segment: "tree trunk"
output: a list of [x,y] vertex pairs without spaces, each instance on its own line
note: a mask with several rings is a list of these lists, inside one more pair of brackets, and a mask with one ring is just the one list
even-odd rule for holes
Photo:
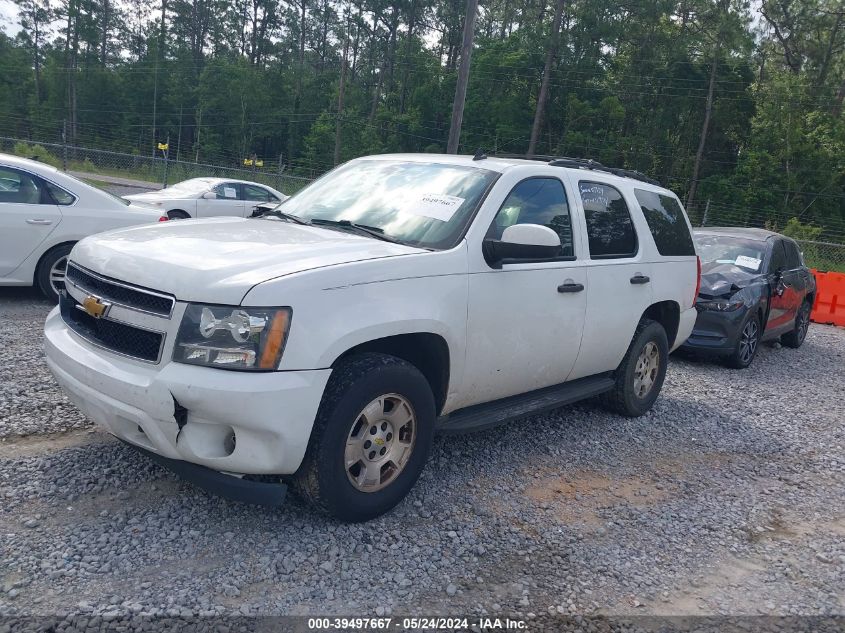
[[414,30],[416,23],[416,0],[411,0],[410,11],[408,22],[408,27],[403,64],[403,73],[400,100],[400,115],[405,113],[406,100],[408,92],[409,72],[411,65],[410,56],[411,58],[411,47],[413,42]]
[[559,45],[561,20],[566,0],[557,0],[548,51],[546,57],[540,89],[538,97],[528,150],[528,155],[532,156],[535,152],[542,125],[549,88],[550,76]]
[[347,59],[350,44],[349,33],[350,23],[347,17],[346,34],[345,32],[343,55],[341,65],[341,71],[338,96],[338,108],[336,120],[335,139],[333,160],[334,166],[340,163],[341,144],[342,120],[344,105],[344,99],[347,70]]
[[463,42],[461,52],[461,57],[453,105],[450,129],[447,145],[447,153],[456,154],[458,150],[467,88],[473,44],[475,22],[477,11],[478,0],[467,0],[467,9],[463,32]]
[[694,201],[697,190],[698,180],[702,160],[707,138],[712,111],[717,71],[717,66],[721,43],[718,38],[715,46],[709,81],[708,91],[705,109],[705,115],[701,130],[700,137],[692,172],[690,187],[686,203],[687,210],[689,210]]
[[100,49],[100,59],[102,67],[105,67],[107,63],[107,50],[110,16],[110,10],[111,8],[109,0],[102,0],[102,27]]

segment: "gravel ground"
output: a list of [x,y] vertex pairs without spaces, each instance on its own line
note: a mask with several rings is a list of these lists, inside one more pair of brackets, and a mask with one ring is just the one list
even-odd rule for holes
[[476,435],[436,439],[429,466],[407,500],[387,516],[363,525],[342,525],[313,513],[293,499],[280,511],[229,503],[194,489],[103,433],[94,431],[57,390],[42,359],[40,328],[49,306],[29,291],[0,291],[0,616],[76,613],[87,623],[122,615],[391,614],[489,614],[528,618],[552,631],[562,615],[845,615],[845,438],[842,397],[845,372],[845,330],[813,325],[801,350],[763,346],[751,369],[733,372],[713,363],[673,357],[662,395],[649,415],[629,421],[587,402]]

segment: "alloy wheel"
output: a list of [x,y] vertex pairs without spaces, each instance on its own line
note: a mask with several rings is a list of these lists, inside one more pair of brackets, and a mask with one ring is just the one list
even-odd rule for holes
[[60,295],[65,288],[65,282],[68,260],[68,256],[63,256],[54,262],[49,271],[49,282],[52,289],[56,295]]
[[745,325],[742,331],[739,346],[739,357],[743,364],[749,364],[756,351],[758,343],[758,338],[759,328],[755,319],[751,319]]
[[810,320],[809,316],[810,312],[809,305],[804,303],[798,313],[797,335],[799,344],[803,342],[808,331]]
[[660,358],[658,346],[653,341],[649,341],[643,348],[637,360],[634,371],[634,382],[633,386],[635,395],[639,398],[644,398],[651,390],[654,386],[660,365]]
[[417,431],[417,421],[415,413],[409,401],[400,395],[394,393],[380,396],[369,403],[359,414],[352,425],[346,443],[344,457],[345,468],[350,483],[361,492],[375,492],[389,485],[404,470],[413,452]]

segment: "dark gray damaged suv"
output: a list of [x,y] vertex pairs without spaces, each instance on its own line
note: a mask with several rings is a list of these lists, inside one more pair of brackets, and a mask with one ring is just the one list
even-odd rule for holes
[[728,365],[735,368],[746,368],[752,363],[760,342],[779,339],[786,346],[797,348],[803,343],[809,326],[811,311],[816,290],[815,278],[805,265],[796,241],[782,235],[761,229],[712,227],[693,231],[702,265],[701,287],[696,304],[698,314],[694,330],[682,349],[722,356]]

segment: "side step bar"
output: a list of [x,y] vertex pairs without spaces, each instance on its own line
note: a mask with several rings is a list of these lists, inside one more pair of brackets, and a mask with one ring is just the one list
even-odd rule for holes
[[538,390],[464,408],[440,417],[437,421],[437,432],[443,434],[462,434],[490,428],[520,417],[546,411],[603,393],[613,388],[614,384],[612,373],[605,373],[576,380]]

